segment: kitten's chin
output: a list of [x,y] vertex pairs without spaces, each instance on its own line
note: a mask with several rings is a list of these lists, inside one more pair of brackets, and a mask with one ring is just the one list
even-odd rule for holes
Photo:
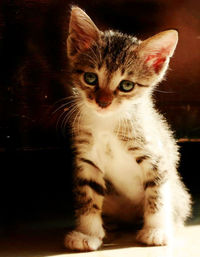
[[118,109],[112,106],[108,106],[107,108],[101,108],[100,106],[88,103],[86,103],[86,105],[88,108],[89,113],[91,110],[92,112],[93,113],[98,116],[102,117],[113,116],[111,115],[116,114],[117,110],[115,109]]
[[94,110],[96,114],[102,117],[105,116],[111,116],[113,114],[113,110],[112,110],[108,108],[102,108],[98,107]]
[[92,106],[92,108],[91,109],[94,114],[95,115],[101,117],[107,117],[115,115],[117,112],[117,110],[111,106],[110,106],[106,108],[102,108],[98,106]]

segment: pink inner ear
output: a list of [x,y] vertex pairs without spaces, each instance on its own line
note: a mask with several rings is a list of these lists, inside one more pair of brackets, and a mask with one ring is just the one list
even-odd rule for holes
[[86,39],[88,40],[84,39],[82,43],[83,44],[82,48],[85,49],[85,50],[90,48],[92,41],[91,39]]
[[148,55],[145,61],[145,63],[151,62],[150,63],[149,65],[153,68],[156,73],[159,73],[162,68],[163,65],[166,60],[166,58],[167,57],[163,56],[163,54],[159,52],[159,53],[154,54],[150,55]]
[[94,35],[87,36],[89,35],[85,33],[87,32],[83,31],[83,29],[78,27],[76,29],[78,37],[77,43],[80,50],[85,50],[89,48],[90,48],[91,45],[93,41],[93,37]]
[[78,46],[80,50],[87,49],[90,47],[90,40],[85,33],[85,32],[82,28],[77,25],[75,28],[76,34],[78,41],[77,39]]

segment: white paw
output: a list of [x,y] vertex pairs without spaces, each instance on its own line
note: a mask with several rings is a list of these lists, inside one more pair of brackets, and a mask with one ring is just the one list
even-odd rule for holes
[[96,250],[101,246],[102,242],[102,240],[97,237],[84,234],[80,232],[74,230],[66,236],[65,241],[64,243],[66,247],[72,250],[87,251],[91,251]]
[[169,234],[165,229],[155,228],[144,228],[138,232],[136,239],[139,241],[148,245],[153,245],[157,246],[166,245],[169,243]]

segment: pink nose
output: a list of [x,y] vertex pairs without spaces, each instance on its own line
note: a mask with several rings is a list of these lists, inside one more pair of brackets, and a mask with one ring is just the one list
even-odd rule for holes
[[99,90],[99,92],[97,92],[96,99],[97,104],[102,108],[106,108],[107,107],[112,103],[113,97],[112,93],[108,91],[103,90]]

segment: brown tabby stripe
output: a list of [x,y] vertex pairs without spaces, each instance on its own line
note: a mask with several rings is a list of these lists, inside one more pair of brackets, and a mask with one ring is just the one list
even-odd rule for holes
[[133,71],[129,71],[128,74],[130,76],[131,76],[135,73]]
[[105,179],[106,187],[106,194],[109,194],[107,195],[112,194],[118,195],[118,193],[115,188],[114,186],[109,180]]
[[82,198],[86,198],[87,196],[86,192],[82,192],[78,190],[77,192],[76,190],[75,194],[78,196],[76,197]]
[[125,136],[119,136],[120,140],[124,141],[125,142],[132,141],[133,139],[133,138]]
[[157,184],[155,180],[148,180],[150,181],[146,181],[144,184],[144,188],[146,191],[147,188],[157,186]]
[[92,200],[90,197],[88,200],[82,202],[78,201],[76,202],[74,208],[75,206],[75,211],[77,216],[82,215],[86,213],[90,212],[91,208]]
[[145,155],[143,156],[141,156],[136,158],[136,162],[139,164],[143,162],[145,160],[149,159],[149,156]]
[[80,162],[81,161],[88,164],[92,166],[101,172],[102,172],[91,160],[83,158],[80,158]]
[[158,165],[156,164],[152,164],[152,169],[153,171],[157,171],[158,169]]
[[107,70],[111,73],[115,71],[119,68],[119,64],[122,64],[122,62],[125,66],[130,56],[128,56],[128,49],[134,44],[132,43],[138,44],[138,41],[133,42],[133,38],[130,38],[132,37],[126,35],[122,35],[121,33],[116,32],[114,36],[108,31],[106,32],[105,32],[102,39],[105,43],[105,47],[104,47],[102,55],[103,59],[106,64],[106,66]]
[[81,144],[90,144],[90,142],[86,139],[80,139],[76,141],[76,143]]
[[83,134],[89,137],[93,136],[92,135],[92,133],[86,130],[79,130],[79,134],[83,135]]
[[93,204],[92,207],[97,210],[101,210],[100,209],[96,204]]
[[123,67],[121,71],[121,75],[123,76],[125,72],[125,68]]
[[136,151],[141,149],[138,147],[130,147],[129,146],[128,151]]
[[103,186],[96,182],[92,180],[82,179],[83,178],[78,178],[77,183],[78,186],[86,186],[86,185],[90,187],[98,194],[104,196],[106,192],[106,190]]
[[150,187],[160,186],[165,183],[167,178],[166,177],[167,171],[164,171],[163,173],[153,179],[149,180],[144,183],[144,188],[145,190]]
[[102,210],[95,204],[92,205],[92,199],[88,200],[87,202],[80,204],[76,204],[75,207],[76,214],[77,216],[87,214],[85,213],[90,213],[92,209],[96,209],[94,210],[98,211]]
[[157,193],[156,195],[152,196],[149,197],[147,201],[148,202],[149,212],[154,213],[158,211],[160,207],[162,207],[163,204],[162,203],[161,199],[158,195]]
[[76,208],[81,209],[79,208],[84,208],[88,207],[88,204],[89,206],[92,202],[92,199],[90,198],[88,199],[83,200],[85,201],[80,201],[80,199],[77,203],[76,201]]

